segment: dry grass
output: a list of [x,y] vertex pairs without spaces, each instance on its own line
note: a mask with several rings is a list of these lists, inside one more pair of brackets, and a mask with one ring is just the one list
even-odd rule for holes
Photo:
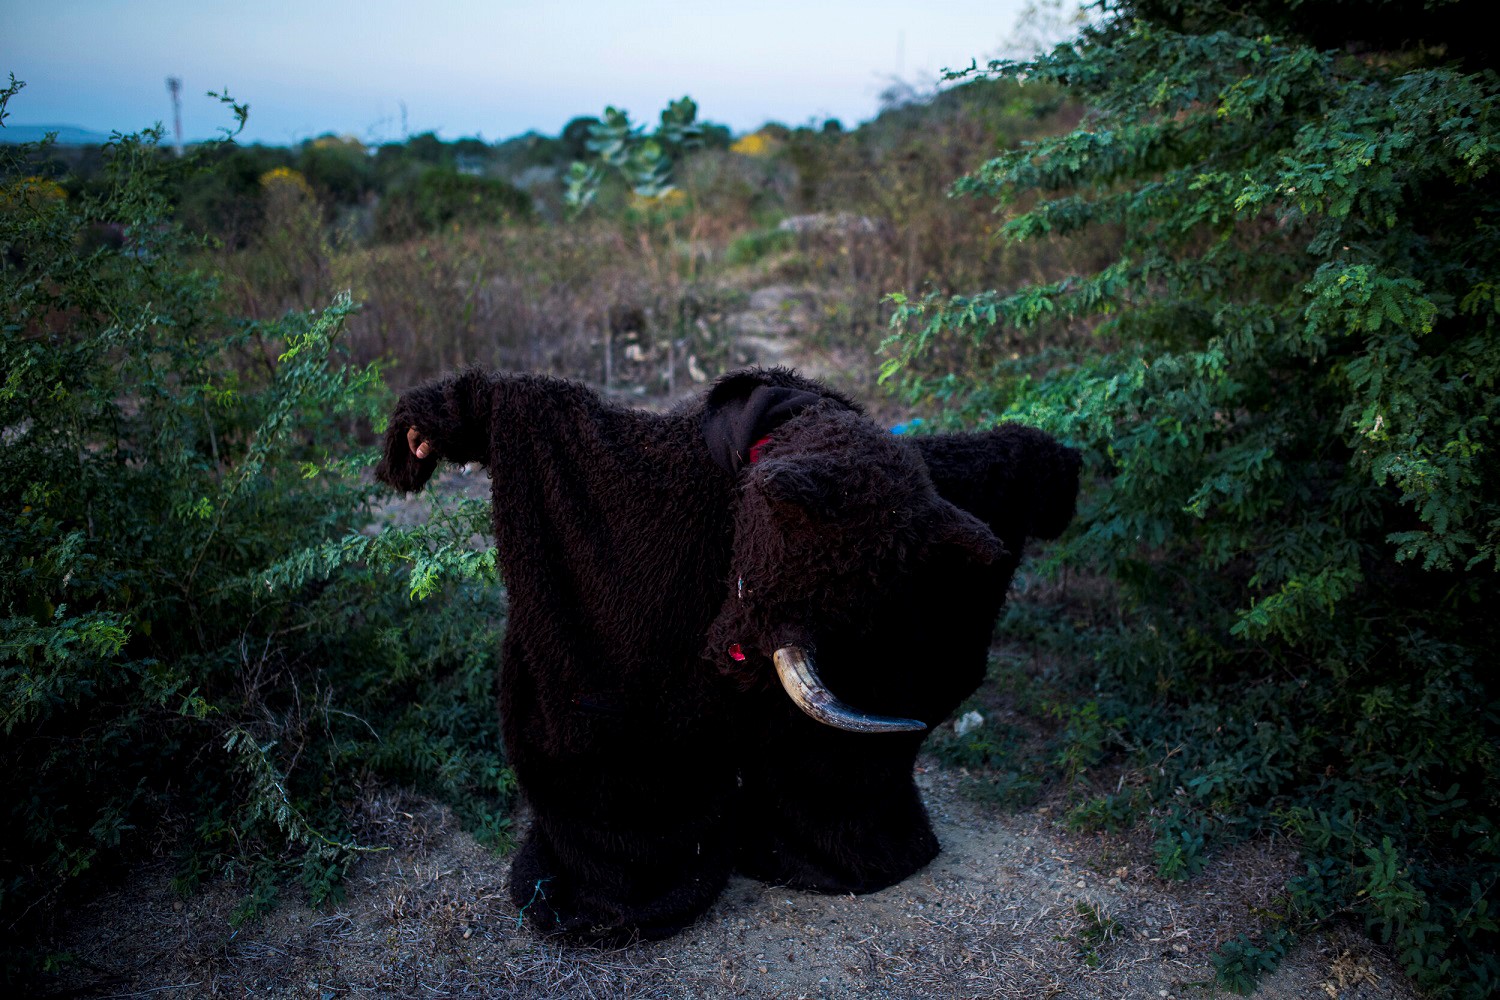
[[[645,398],[673,397],[699,379],[762,357],[737,347],[730,318],[751,292],[773,286],[792,286],[814,303],[797,318],[797,335],[829,371],[871,367],[869,358],[888,331],[888,293],[1008,288],[1091,269],[1106,258],[1098,241],[1081,250],[1056,241],[1017,247],[996,237],[1002,220],[980,202],[946,197],[952,182],[993,154],[997,142],[1065,129],[1077,111],[1063,106],[1037,118],[989,105],[974,96],[930,109],[909,108],[861,135],[824,136],[805,131],[790,133],[774,156],[753,157],[708,150],[687,159],[679,173],[682,196],[665,206],[620,208],[576,221],[459,229],[392,243],[369,243],[321,223],[318,207],[301,189],[264,193],[265,226],[248,246],[223,251],[210,262],[222,275],[227,313],[259,320],[325,305],[336,292],[350,290],[363,309],[350,323],[349,338],[357,361],[383,360],[395,389],[467,364],[559,374]],[[984,345],[944,345],[930,360],[930,370],[966,370],[1037,346],[1028,335],[1005,334]],[[773,240],[777,252],[743,259],[729,249],[776,233],[776,224],[790,215],[814,222]]]

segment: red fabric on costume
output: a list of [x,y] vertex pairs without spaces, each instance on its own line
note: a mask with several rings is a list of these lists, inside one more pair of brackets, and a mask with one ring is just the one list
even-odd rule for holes
[[761,438],[752,445],[749,452],[749,464],[754,464],[759,460],[761,451],[771,440],[770,436],[766,436]]

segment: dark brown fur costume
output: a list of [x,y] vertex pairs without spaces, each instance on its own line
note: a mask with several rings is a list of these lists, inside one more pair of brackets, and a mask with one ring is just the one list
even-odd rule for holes
[[[1056,538],[1071,520],[1078,488],[1079,454],[1040,431],[1016,424],[985,433],[912,437],[939,495],[987,523],[1004,548],[994,561],[975,560],[960,546],[936,546],[871,583],[856,602],[864,622],[846,624],[824,618],[816,658],[823,680],[841,699],[869,713],[918,718],[932,727],[944,721],[983,680],[995,623],[1027,538]],[[897,883],[928,863],[939,849],[912,778],[914,761],[926,732],[860,735],[817,724],[777,692],[766,690],[741,703],[741,737],[748,746],[774,748],[774,752],[743,754],[738,865],[745,873],[770,882],[832,892],[870,892]]]
[[[905,442],[870,424],[851,401],[783,369],[726,375],[702,399],[663,415],[617,408],[581,385],[539,376],[468,372],[405,392],[392,417],[378,477],[404,492],[420,489],[440,459],[485,462],[492,476],[496,543],[511,604],[500,687],[504,744],[536,817],[512,867],[511,894],[526,919],[542,930],[599,938],[667,935],[686,925],[712,903],[735,864],[760,878],[831,891],[870,891],[900,880],[927,863],[938,849],[910,776],[922,733],[860,735],[832,729],[803,716],[779,689],[769,658],[780,645],[799,644],[813,652],[828,688],[858,709],[939,723],[981,681],[991,630],[1027,534],[1056,534],[1072,513],[1077,456],[1040,433],[1021,429]],[[411,455],[405,435],[412,425],[433,445],[426,460]]]

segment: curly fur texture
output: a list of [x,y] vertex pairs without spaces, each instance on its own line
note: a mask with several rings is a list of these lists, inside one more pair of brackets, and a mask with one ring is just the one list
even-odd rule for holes
[[[1080,467],[1079,453],[1032,428],[1009,424],[991,432],[911,438],[939,495],[986,523],[1000,543],[993,559],[974,558],[974,539],[931,546],[914,558],[909,553],[866,587],[858,603],[864,622],[822,630],[818,638],[818,665],[824,681],[845,701],[869,712],[920,719],[932,727],[944,721],[984,680],[993,628],[1028,537],[1055,539],[1073,517]],[[831,892],[870,892],[895,884],[930,862],[940,850],[912,779],[914,761],[926,733],[892,733],[875,738],[818,725],[781,698],[762,696],[755,704],[743,703],[741,732],[749,745],[775,749],[741,758],[740,870],[766,881]]]
[[[1077,489],[1077,455],[1038,432],[1016,429],[910,443],[877,429],[850,400],[782,368],[736,372],[718,381],[703,398],[662,415],[623,409],[580,385],[547,377],[471,371],[410,390],[397,402],[377,476],[401,491],[421,489],[440,460],[485,462],[492,477],[495,538],[511,606],[499,683],[502,732],[509,757],[536,817],[512,867],[511,895],[533,927],[583,938],[661,937],[686,926],[714,900],[734,866],[771,881],[830,891],[871,891],[900,880],[927,863],[939,849],[912,781],[912,762],[924,734],[855,734],[828,728],[803,715],[777,687],[770,654],[791,643],[812,651],[831,690],[860,710],[940,722],[982,680],[990,633],[1026,536],[1062,529]],[[405,435],[412,426],[433,446],[425,460],[411,454]]]

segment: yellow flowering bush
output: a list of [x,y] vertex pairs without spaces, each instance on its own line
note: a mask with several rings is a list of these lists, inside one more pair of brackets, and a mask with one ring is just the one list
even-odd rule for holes
[[27,176],[0,187],[0,207],[7,208],[25,206],[33,208],[40,208],[65,202],[67,198],[66,191],[55,181],[37,176]]
[[258,180],[262,189],[269,197],[293,197],[304,196],[308,198],[314,198],[312,189],[301,172],[285,166],[275,168],[262,174]]
[[756,131],[748,134],[735,141],[730,147],[731,152],[750,157],[765,157],[774,152],[777,145],[776,140],[762,131]]

